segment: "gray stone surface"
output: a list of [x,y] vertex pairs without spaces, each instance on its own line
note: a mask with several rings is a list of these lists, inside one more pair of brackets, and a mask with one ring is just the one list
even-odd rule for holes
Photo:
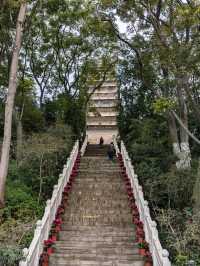
[[135,229],[132,223],[132,216],[128,204],[128,200],[125,189],[125,186],[119,174],[119,168],[117,163],[108,161],[106,157],[107,146],[103,147],[100,152],[97,145],[89,145],[85,155],[81,161],[80,172],[73,185],[73,189],[66,204],[66,210],[63,218],[64,222],[62,226],[62,230],[59,235],[59,239],[55,245],[55,252],[50,258],[50,266],[59,266],[63,265],[74,266],[101,266],[144,266],[144,259],[138,253],[137,245],[135,242]]

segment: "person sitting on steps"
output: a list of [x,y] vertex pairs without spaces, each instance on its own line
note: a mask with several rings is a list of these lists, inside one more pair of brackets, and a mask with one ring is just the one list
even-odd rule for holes
[[104,143],[104,140],[102,136],[100,137],[99,146],[102,147]]

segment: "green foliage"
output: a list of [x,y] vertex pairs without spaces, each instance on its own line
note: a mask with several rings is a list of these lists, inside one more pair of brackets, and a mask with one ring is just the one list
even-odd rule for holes
[[177,266],[182,266],[186,265],[186,264],[188,260],[188,256],[179,254],[178,256],[177,254],[175,261]]
[[161,97],[163,98],[156,99],[156,100],[153,104],[153,106],[154,112],[159,114],[160,113],[166,113],[166,112],[171,110],[176,106],[176,102],[174,100],[167,98]]
[[[191,171],[177,171],[175,165],[176,159],[172,153],[168,133],[167,125],[163,117],[154,115],[150,118],[126,120],[126,127],[122,127],[122,132],[137,174],[140,182],[143,187],[144,195],[149,202],[151,209],[151,216],[158,222],[159,232],[159,236],[162,242],[163,247],[168,249],[174,265],[183,265],[181,259],[193,259],[197,262],[199,261],[198,241],[199,233],[198,218],[193,217],[192,208],[192,199],[193,189],[197,176],[196,171],[197,165],[195,164]],[[189,222],[193,219],[192,223]]]
[[31,187],[29,187],[22,183],[21,180],[15,180],[11,182],[10,180],[8,181],[6,194],[7,194],[6,202],[6,206],[3,210],[2,217],[4,221],[10,217],[14,219],[19,220],[26,222],[26,219],[30,220],[35,218],[41,216],[43,210],[43,206],[42,205],[38,205],[36,194],[34,195]]
[[[0,210],[0,252],[3,265],[10,266],[15,264],[19,260],[21,255],[17,251],[29,246],[32,239],[36,221],[43,216],[44,209],[46,200],[51,198],[53,187],[57,182],[59,175],[72,147],[73,141],[73,135],[70,127],[62,124],[57,124],[56,126],[52,126],[47,129],[46,132],[34,133],[23,141],[23,149],[21,161],[17,163],[14,159],[10,164],[6,190],[6,207]],[[9,245],[7,251],[3,248],[7,245]]]
[[22,257],[22,254],[20,250],[16,248],[6,247],[2,248],[0,248],[0,264],[3,266],[17,266],[19,261]]

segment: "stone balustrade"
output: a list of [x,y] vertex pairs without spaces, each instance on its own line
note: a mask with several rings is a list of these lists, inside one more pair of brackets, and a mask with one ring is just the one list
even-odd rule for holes
[[[134,171],[134,169],[127,151],[123,141],[121,143],[121,153],[125,168],[126,168],[126,172],[130,180],[133,189],[133,193],[135,198],[136,204],[138,208],[140,216],[140,220],[142,221],[144,228],[145,235],[145,239],[149,244],[150,251],[152,256],[154,266],[171,266],[171,263],[169,259],[169,254],[167,250],[162,248],[159,238],[159,236],[156,222],[151,219],[148,203],[144,198],[142,187],[139,184],[138,178]],[[117,138],[113,137],[113,141],[115,146],[116,152],[117,150],[119,151],[116,139]]]
[[66,163],[68,164],[64,165],[62,175],[61,173],[59,177],[58,184],[54,186],[54,190],[53,191],[51,200],[47,200],[45,211],[43,216],[41,220],[37,221],[33,239],[29,247],[23,250],[24,260],[20,261],[19,266],[38,266],[39,264],[40,257],[43,251],[44,245],[44,241],[48,239],[49,233],[52,225],[55,218],[58,207],[61,203],[62,197],[62,193],[69,179],[73,167],[79,151],[79,143],[77,140]]
[[80,152],[81,152],[81,156],[83,156],[85,152],[88,142],[88,136],[87,134],[82,145]]

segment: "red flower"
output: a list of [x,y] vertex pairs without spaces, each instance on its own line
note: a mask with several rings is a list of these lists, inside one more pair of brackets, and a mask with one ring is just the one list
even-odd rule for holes
[[62,223],[62,219],[60,218],[58,218],[54,220],[54,224],[57,225],[61,225]]
[[54,244],[55,242],[52,238],[48,238],[50,239],[44,241],[44,245],[46,246],[50,246]]

